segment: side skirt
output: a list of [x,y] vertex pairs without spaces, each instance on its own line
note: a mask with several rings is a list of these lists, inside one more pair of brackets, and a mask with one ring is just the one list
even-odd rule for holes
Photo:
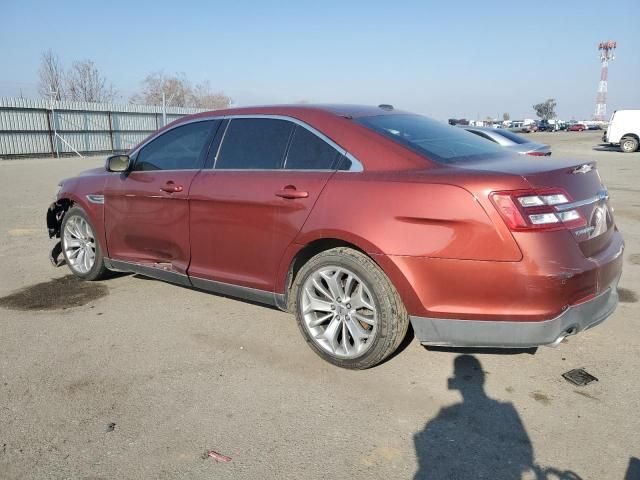
[[135,273],[156,279],[184,286],[189,287],[253,302],[274,306],[282,310],[286,310],[286,300],[285,295],[242,286],[189,276],[160,268],[151,267],[137,263],[104,258],[105,266],[110,270]]

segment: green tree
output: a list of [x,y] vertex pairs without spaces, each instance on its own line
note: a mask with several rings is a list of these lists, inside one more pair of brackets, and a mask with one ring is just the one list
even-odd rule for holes
[[557,106],[557,102],[553,99],[549,99],[544,102],[537,104],[533,105],[533,109],[535,110],[537,116],[544,120],[548,120],[556,117],[555,108]]

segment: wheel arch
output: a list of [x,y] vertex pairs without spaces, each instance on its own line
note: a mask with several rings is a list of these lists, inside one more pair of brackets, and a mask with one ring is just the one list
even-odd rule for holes
[[47,226],[49,230],[49,234],[51,238],[60,236],[60,231],[63,220],[68,210],[76,206],[80,207],[90,219],[97,239],[103,251],[107,257],[107,244],[105,236],[104,221],[104,205],[100,203],[94,203],[88,200],[87,196],[78,195],[73,192],[62,192],[57,200],[51,204],[47,212]]
[[395,263],[387,256],[377,252],[376,247],[366,248],[367,241],[352,238],[348,240],[341,236],[324,236],[310,240],[304,244],[293,244],[290,248],[286,259],[281,266],[277,291],[283,292],[283,300],[281,308],[288,311],[292,311],[293,304],[291,299],[295,299],[295,293],[291,290],[295,279],[301,268],[314,256],[324,251],[339,247],[351,248],[367,256],[382,270],[396,289],[405,305],[414,303],[419,300],[417,294],[405,276]]

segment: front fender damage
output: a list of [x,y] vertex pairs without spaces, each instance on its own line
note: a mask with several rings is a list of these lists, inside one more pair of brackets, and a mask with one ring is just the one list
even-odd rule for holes
[[[46,215],[46,220],[49,236],[51,238],[56,238],[60,239],[61,235],[61,227],[64,216],[73,203],[67,199],[59,199],[51,204],[48,209]],[[61,241],[59,239],[52,249],[49,255],[49,258],[52,264],[56,267],[62,266],[65,262],[64,258],[59,258],[62,251]]]

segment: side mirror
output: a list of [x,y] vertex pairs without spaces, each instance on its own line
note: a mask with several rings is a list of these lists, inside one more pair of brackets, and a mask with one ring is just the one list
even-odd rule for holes
[[113,155],[107,158],[106,163],[106,170],[112,172],[124,172],[128,170],[130,166],[130,156],[123,154],[118,155]]

